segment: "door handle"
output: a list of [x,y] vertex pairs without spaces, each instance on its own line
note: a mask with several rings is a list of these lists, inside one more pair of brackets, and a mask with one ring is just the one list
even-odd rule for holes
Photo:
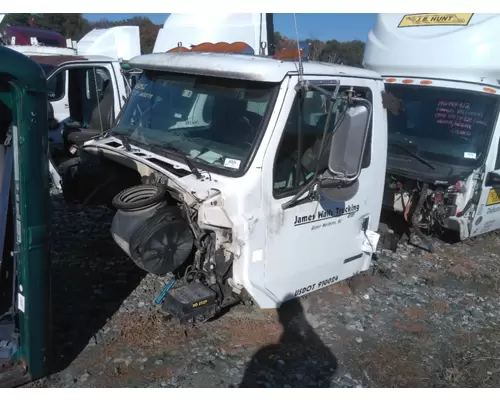
[[65,108],[69,108],[69,104],[65,104],[64,107]]

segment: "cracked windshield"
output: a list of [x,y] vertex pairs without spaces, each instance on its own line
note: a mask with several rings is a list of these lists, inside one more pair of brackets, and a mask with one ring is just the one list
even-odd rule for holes
[[120,135],[126,135],[131,142],[162,148],[168,152],[178,153],[204,165],[209,165],[231,171],[237,171],[243,168],[261,132],[265,130],[265,115],[271,108],[271,101],[278,85],[229,79],[150,72],[146,72],[139,80],[135,86],[130,99],[114,132]]
[[[474,166],[485,156],[491,133],[493,129],[498,107],[498,96],[477,92],[452,89],[391,84],[385,98],[388,110],[388,134],[389,142],[402,146],[428,160],[463,166]],[[401,152],[390,145],[389,151],[394,154]]]

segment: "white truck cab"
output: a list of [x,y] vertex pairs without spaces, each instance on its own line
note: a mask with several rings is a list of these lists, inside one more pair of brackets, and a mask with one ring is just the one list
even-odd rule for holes
[[[59,121],[63,121],[70,117],[69,92],[69,70],[83,66],[88,67],[90,62],[96,65],[102,65],[106,71],[111,61],[113,69],[112,73],[119,77],[121,88],[126,94],[126,86],[122,85],[120,60],[127,60],[141,54],[139,26],[122,26],[106,29],[94,29],[77,42],[68,39],[68,48],[44,46],[38,44],[36,38],[32,38],[32,46],[10,45],[8,47],[31,57],[41,65],[48,78],[49,92],[49,98],[54,109],[54,115]],[[65,63],[64,68],[58,68],[61,63]],[[113,80],[112,85],[116,84],[119,80]],[[52,57],[45,60],[41,57]],[[121,89],[114,87],[116,92]],[[87,86],[87,92],[92,91]],[[107,75],[103,75],[104,80]]]
[[191,51],[194,46],[210,43],[220,43],[221,45],[233,43],[241,43],[246,44],[245,54],[268,55],[274,53],[270,46],[274,40],[274,26],[272,13],[224,13],[218,12],[207,17],[205,13],[174,13],[169,16],[160,30],[154,45],[153,53],[163,53],[178,49]]
[[80,164],[68,169],[62,180],[66,201],[111,205],[117,210],[111,229],[115,241],[141,269],[156,275],[176,274],[178,286],[167,294],[163,308],[181,321],[206,320],[232,304],[250,298],[261,308],[274,308],[287,299],[304,295],[350,277],[369,268],[378,240],[377,230],[381,209],[386,163],[387,135],[386,115],[382,105],[383,80],[373,71],[323,63],[288,61],[250,55],[184,52],[142,55],[130,60],[130,65],[143,71],[117,122],[108,134],[85,143],[79,150]]
[[441,232],[446,230],[455,232],[461,240],[500,228],[500,156],[499,149],[500,127],[498,123],[500,98],[500,45],[497,38],[500,31],[500,16],[496,14],[379,14],[373,29],[369,34],[364,57],[364,66],[384,76],[386,92],[384,100],[388,110],[388,142],[387,178],[384,205],[403,214],[405,218],[422,238],[422,230]]
[[[49,164],[52,181],[57,188],[61,189],[59,173],[55,165],[67,158],[73,143],[82,143],[92,136],[110,128],[124,103],[131,89],[127,77],[122,74],[121,60],[127,60],[141,54],[139,26],[122,26],[106,29],[94,29],[86,35],[77,43],[68,38],[66,48],[40,45],[36,38],[31,38],[30,46],[11,44],[6,46],[30,57],[40,65],[47,77],[50,107],[49,138],[51,154],[51,160]],[[15,36],[11,38],[11,43],[16,43]]]
[[[36,38],[31,38],[31,46],[11,44],[6,46],[30,57],[40,65],[46,74],[49,88],[49,100],[53,109],[54,118],[62,123],[69,119],[77,106],[77,100],[75,84],[75,76],[81,74],[82,78],[79,83],[85,88],[85,95],[88,101],[103,95],[103,87],[110,83],[109,90],[114,92],[114,114],[117,115],[129,91],[126,80],[122,78],[120,60],[127,60],[141,54],[139,26],[121,26],[107,29],[95,29],[88,33],[78,42],[67,39],[67,48],[46,46],[39,44]],[[51,130],[49,136],[53,144],[62,144],[61,125],[56,129]],[[15,36],[11,38],[11,42],[15,44]],[[82,121],[85,125],[89,121]],[[96,79],[91,80],[94,74]],[[72,108],[71,102],[75,103]]]
[[63,150],[63,131],[66,125],[73,125],[77,123],[82,129],[92,129],[102,131],[110,128],[124,103],[129,93],[126,81],[122,75],[120,62],[112,57],[94,55],[92,56],[32,56],[31,58],[39,63],[48,75],[49,99],[54,111],[54,117],[59,123],[49,131],[49,139],[53,148]]

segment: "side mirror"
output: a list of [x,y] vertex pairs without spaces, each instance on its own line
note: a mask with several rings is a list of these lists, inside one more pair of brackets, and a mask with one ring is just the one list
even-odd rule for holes
[[499,187],[500,185],[500,174],[499,174],[496,172],[489,172],[486,177],[485,184],[485,186],[490,187]]
[[368,101],[360,99],[356,105],[348,108],[338,128],[333,134],[331,141],[328,163],[328,168],[333,177],[333,179],[341,185],[348,185],[357,179],[361,171],[362,160],[370,123],[372,111],[371,105]]

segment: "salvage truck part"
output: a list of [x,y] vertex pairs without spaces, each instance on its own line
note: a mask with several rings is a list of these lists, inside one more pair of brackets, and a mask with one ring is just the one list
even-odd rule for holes
[[0,46],[0,153],[0,241],[2,245],[0,264],[0,387],[13,387],[42,377],[48,373],[50,350],[50,248],[49,243],[50,221],[50,202],[48,186],[48,146],[47,133],[47,93],[45,76],[39,65],[20,53]]
[[380,73],[385,80],[384,102],[387,108],[389,142],[384,207],[399,213],[424,241],[430,244],[423,234],[443,234],[451,232],[461,240],[500,229],[500,126],[498,122],[500,101],[500,53],[497,38],[500,31],[500,16],[495,14],[450,13],[426,14],[379,14],[367,42],[364,58],[364,66]]
[[[386,163],[387,127],[382,101],[383,81],[379,75],[368,70],[311,62],[300,62],[302,69],[297,70],[297,57],[291,61],[248,55],[215,53],[224,45],[215,43],[212,49],[207,45],[203,54],[191,51],[144,55],[130,60],[130,67],[143,70],[115,126],[106,134],[85,143],[79,150],[79,162],[68,169],[63,180],[64,197],[71,202],[85,201],[93,193],[92,204],[110,204],[116,211],[111,230],[114,239],[139,268],[156,275],[176,274],[178,283],[166,295],[162,308],[183,323],[203,322],[219,314],[222,310],[243,300],[252,299],[260,308],[275,308],[290,298],[301,296],[343,280],[368,269],[378,242],[377,228],[380,216]],[[94,190],[103,182],[113,183],[116,190]]]

